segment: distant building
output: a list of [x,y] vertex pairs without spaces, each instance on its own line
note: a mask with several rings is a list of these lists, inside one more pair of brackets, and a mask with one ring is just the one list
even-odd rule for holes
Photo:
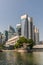
[[11,26],[9,26],[9,32],[14,33],[15,33],[15,29]]
[[9,26],[8,36],[8,40],[9,39],[14,36],[15,30],[12,26]]
[[20,37],[21,33],[21,24],[18,24],[16,25],[17,35],[19,35]]
[[5,41],[9,40],[8,39],[8,31],[6,30],[4,31]]
[[5,34],[2,34],[2,44],[5,44],[6,40],[5,42],[6,37]]
[[2,44],[2,33],[0,31],[0,44]]
[[39,29],[35,27],[34,30],[34,40],[36,44],[39,44]]
[[35,25],[33,25],[33,40],[35,43]]
[[43,41],[39,41],[39,44],[43,44]]

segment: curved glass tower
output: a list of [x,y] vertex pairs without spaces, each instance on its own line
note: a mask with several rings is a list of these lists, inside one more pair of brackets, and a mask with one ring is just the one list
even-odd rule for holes
[[28,39],[33,39],[33,21],[32,17],[28,17],[28,15],[24,15],[22,16],[21,17],[21,35]]

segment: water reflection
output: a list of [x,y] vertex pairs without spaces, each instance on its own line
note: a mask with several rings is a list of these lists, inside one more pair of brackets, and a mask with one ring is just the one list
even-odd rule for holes
[[10,51],[8,52],[1,52],[0,55],[0,65],[43,65],[43,52],[39,52],[27,53],[21,53]]

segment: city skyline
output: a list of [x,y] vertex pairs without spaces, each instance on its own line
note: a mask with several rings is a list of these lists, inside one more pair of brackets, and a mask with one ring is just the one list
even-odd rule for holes
[[40,33],[40,40],[43,40],[43,34],[42,36],[43,32],[42,28],[43,24],[43,6],[42,8],[43,4],[43,0],[38,1],[36,0],[37,1],[31,0],[33,1],[27,0],[28,1],[24,0],[20,1],[20,0],[19,1],[15,0],[11,1],[13,0],[3,0],[5,1],[1,0],[0,1],[0,32],[2,32],[7,29],[8,29],[9,24],[10,25],[14,27],[15,29],[16,25],[16,24],[20,23],[20,16],[24,14],[24,13],[28,14],[28,15],[33,17],[34,24],[35,24],[37,28],[38,26]]

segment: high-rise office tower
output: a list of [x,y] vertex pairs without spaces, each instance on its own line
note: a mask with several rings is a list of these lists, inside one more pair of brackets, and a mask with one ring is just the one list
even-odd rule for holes
[[28,15],[24,15],[22,16],[21,17],[21,35],[28,39]]
[[39,30],[36,26],[34,29],[34,38],[35,44],[38,44],[39,42]]
[[0,46],[2,43],[2,33],[0,31]]
[[9,40],[8,39],[8,31],[6,29],[4,32],[5,37],[5,41]]
[[35,25],[33,25],[33,40],[35,43]]
[[9,32],[11,33],[15,33],[15,29],[11,26],[9,26]]
[[15,30],[12,26],[9,26],[8,36],[8,40],[9,39],[14,36]]
[[28,17],[28,15],[24,15],[22,16],[21,17],[21,35],[28,39],[33,39],[33,21],[32,17]]
[[32,39],[33,41],[33,18],[32,17],[28,17],[28,39]]
[[21,33],[21,24],[18,24],[16,25],[17,35],[19,35],[20,37]]

